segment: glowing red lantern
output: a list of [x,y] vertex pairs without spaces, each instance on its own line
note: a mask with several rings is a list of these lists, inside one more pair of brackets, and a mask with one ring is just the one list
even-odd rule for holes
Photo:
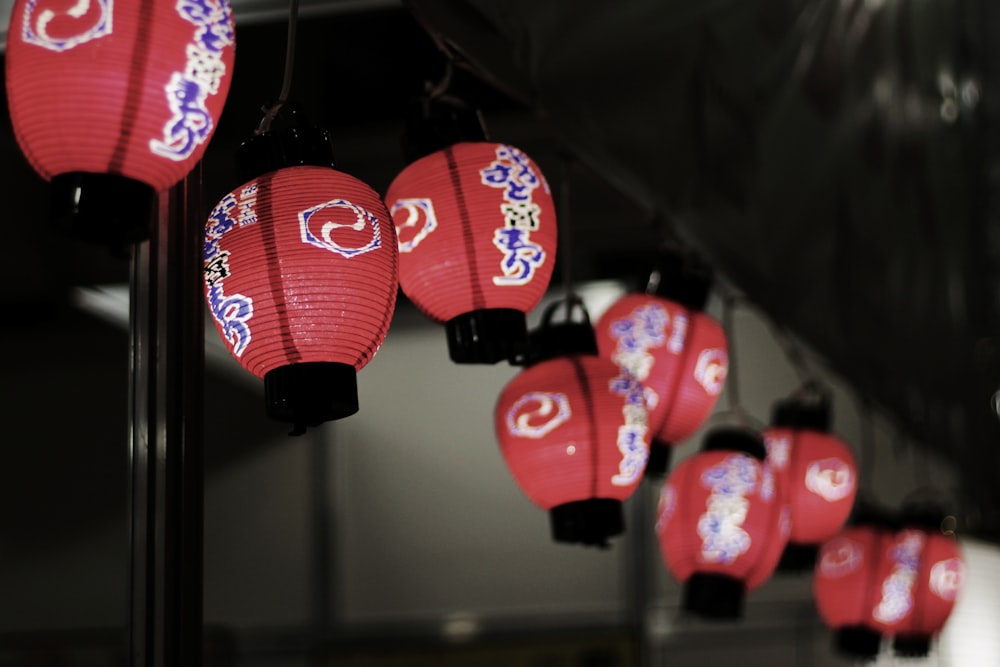
[[614,364],[596,355],[574,354],[544,360],[525,369],[504,388],[495,406],[495,429],[502,454],[515,481],[530,500],[549,512],[554,540],[604,546],[607,538],[624,530],[622,503],[637,489],[648,455],[648,436],[641,387],[633,380],[622,381]]
[[490,363],[518,358],[526,350],[526,314],[539,303],[549,284],[555,259],[557,232],[554,206],[549,188],[538,166],[522,151],[510,145],[481,141],[463,141],[426,155],[409,164],[390,184],[385,198],[396,225],[400,254],[400,285],[403,292],[429,318],[446,326],[450,358],[457,363]]
[[819,544],[837,535],[847,522],[857,496],[857,466],[851,449],[844,441],[829,432],[829,401],[810,402],[803,399],[793,399],[777,404],[771,426],[762,432],[770,465],[782,479],[782,486],[786,494],[784,500],[790,508],[791,530],[781,569],[812,569]]
[[763,444],[755,433],[739,429],[717,429],[707,435],[701,451],[684,460],[672,470],[665,483],[660,496],[656,526],[661,552],[668,570],[684,587],[683,608],[698,615],[715,618],[736,618],[741,616],[745,593],[763,584],[774,572],[787,539],[789,527],[788,510],[780,501],[780,482],[766,462]]
[[883,555],[894,541],[894,532],[883,522],[860,521],[826,542],[820,547],[812,583],[814,603],[823,623],[834,632],[835,646],[841,654],[870,660],[878,655],[883,634],[872,624],[872,612],[880,584],[889,574]]
[[210,214],[205,231],[205,273],[207,302],[217,328],[234,357],[250,372],[264,379],[268,415],[277,420],[294,423],[293,435],[321,422],[348,416],[358,410],[356,373],[373,357],[387,334],[398,290],[396,236],[390,217],[379,194],[360,180],[330,167],[332,156],[326,131],[299,128],[277,130],[256,136],[241,147],[245,171],[290,161],[298,165],[275,169],[249,181],[224,197]]
[[92,239],[129,241],[146,237],[155,192],[169,188],[189,173],[206,149],[228,94],[234,58],[234,24],[227,0],[169,0],[62,2],[55,0],[16,0],[12,11],[6,50],[6,83],[10,115],[19,146],[35,170],[51,183],[54,216],[69,222],[73,233]]
[[722,390],[728,369],[728,346],[725,333],[719,323],[703,311],[709,288],[709,281],[704,275],[684,273],[682,259],[671,257],[664,261],[658,286],[652,293],[628,293],[611,305],[600,318],[596,327],[600,352],[644,385],[653,436],[647,474],[663,475],[669,467],[671,447],[689,438],[704,424],[715,405]]

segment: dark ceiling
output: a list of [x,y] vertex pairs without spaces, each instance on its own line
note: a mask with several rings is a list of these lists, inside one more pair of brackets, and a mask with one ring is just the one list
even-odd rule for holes
[[[333,135],[338,166],[383,192],[404,163],[399,143],[407,101],[445,73],[446,51],[457,64],[450,91],[481,107],[491,138],[518,145],[539,163],[562,200],[559,278],[643,280],[658,247],[677,243],[713,266],[721,280],[810,347],[913,438],[959,466],[977,517],[970,527],[983,536],[1000,539],[1000,429],[992,397],[1000,386],[1000,264],[995,195],[998,54],[987,49],[1000,21],[994,1],[917,2],[910,0],[622,0],[615,3],[574,0],[412,0],[343,12],[314,12],[299,19],[292,99]],[[62,238],[45,225],[46,185],[26,166],[5,117],[0,132],[5,232],[0,274],[5,340],[17,340],[16,321],[28,313],[40,319],[66,308],[71,286],[128,281],[128,261]],[[276,97],[282,85],[286,24],[276,21],[240,24],[233,85],[227,106],[203,163],[207,205],[238,184],[233,161],[236,148],[258,123],[261,105]]]

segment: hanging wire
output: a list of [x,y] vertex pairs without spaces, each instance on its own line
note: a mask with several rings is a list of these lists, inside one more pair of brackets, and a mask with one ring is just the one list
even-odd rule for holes
[[290,0],[289,16],[287,36],[284,73],[281,91],[276,102],[270,106],[263,109],[264,115],[255,131],[258,135],[270,130],[272,122],[288,99],[291,87],[294,64],[294,58],[299,0]]
[[570,186],[570,174],[572,167],[571,160],[567,155],[563,154],[560,161],[560,184],[558,217],[559,247],[564,250],[560,255],[562,267],[562,277],[566,298],[566,321],[571,321],[574,299],[578,300],[573,288],[572,255],[570,217],[569,213],[571,197]]
[[729,361],[726,381],[725,385],[728,407],[720,416],[729,416],[734,419],[739,426],[758,430],[763,428],[767,425],[756,419],[746,411],[742,404],[739,385],[737,348],[733,316],[738,299],[732,292],[726,291],[723,296],[722,326],[728,342],[728,350]]
[[876,453],[874,418],[871,402],[866,396],[859,400],[859,412],[861,420],[861,445],[859,474],[860,486],[866,487],[866,492],[871,493],[871,485],[874,473]]

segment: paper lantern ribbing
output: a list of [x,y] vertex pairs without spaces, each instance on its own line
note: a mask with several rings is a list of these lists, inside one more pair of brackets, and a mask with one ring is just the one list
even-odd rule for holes
[[375,354],[387,334],[398,289],[396,237],[392,221],[379,195],[360,180],[326,166],[294,166],[269,172],[232,191],[219,202],[208,219],[205,235],[205,273],[207,302],[218,330],[234,357],[249,371],[265,380],[269,415],[278,420],[292,422],[300,433],[304,426],[353,414],[358,408],[356,374]]
[[622,502],[632,495],[640,482],[648,454],[648,436],[641,387],[634,381],[620,381],[615,365],[598,356],[574,354],[542,361],[525,369],[504,387],[495,407],[495,431],[504,458],[515,481],[531,502],[550,512],[553,539],[562,542],[575,542],[604,546],[608,537],[621,533],[624,528]]
[[770,465],[782,479],[791,518],[789,546],[783,565],[787,564],[787,569],[812,569],[819,545],[837,535],[847,522],[857,496],[857,465],[850,447],[842,440],[828,431],[829,412],[825,405],[814,408],[790,401],[777,405],[771,426],[762,432]]
[[556,252],[557,230],[554,206],[549,188],[538,166],[523,152],[510,145],[466,140],[412,161],[390,184],[385,198],[396,225],[400,254],[400,285],[404,294],[429,318],[446,326],[450,358],[457,363],[494,363],[522,355],[526,345],[526,314],[539,303],[550,282]]
[[205,151],[228,94],[234,59],[234,25],[228,0],[147,0],[131,2],[104,0],[70,3],[51,0],[16,0],[11,16],[6,53],[6,83],[9,109],[17,143],[34,169],[51,184],[54,217],[77,235],[99,241],[130,241],[147,237],[152,203],[156,192],[171,187],[188,174]]
[[661,553],[668,570],[683,586],[683,607],[692,613],[711,618],[736,618],[741,617],[745,593],[762,585],[774,572],[787,539],[789,527],[788,509],[780,503],[780,481],[765,461],[764,447],[756,434],[738,429],[717,429],[707,435],[702,450],[682,461],[670,473],[662,489],[657,512],[656,527]]

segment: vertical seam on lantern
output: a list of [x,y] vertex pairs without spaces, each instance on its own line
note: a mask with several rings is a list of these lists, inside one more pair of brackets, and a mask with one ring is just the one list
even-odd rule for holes
[[152,43],[149,37],[152,27],[152,13],[156,3],[147,0],[140,3],[138,25],[129,74],[122,117],[121,131],[109,162],[108,170],[110,173],[121,174],[123,169],[128,147],[134,133],[138,118],[138,107],[143,97],[143,82],[146,76]]
[[593,406],[593,396],[587,376],[583,369],[580,359],[574,355],[567,358],[572,365],[580,385],[584,400],[587,406],[587,415],[589,434],[589,448],[591,456],[591,485],[590,498],[597,498],[597,481],[599,444],[598,433]]
[[[867,593],[865,600],[864,615],[861,622],[863,627],[869,630],[873,630],[873,624],[868,621],[874,617],[874,607],[877,595],[881,595],[881,586],[878,586],[877,593],[873,584],[879,584],[882,582],[877,581],[878,573],[881,566],[884,538],[886,537],[881,529],[877,529],[876,536],[876,543],[874,551],[872,555],[872,566],[868,568],[865,589]],[[877,634],[882,635],[881,630]]]
[[274,175],[279,172],[271,172],[258,179],[258,204],[260,212],[258,225],[261,231],[262,240],[265,250],[265,259],[270,289],[270,295],[273,299],[282,349],[285,353],[289,364],[299,363],[303,360],[292,336],[289,324],[283,286],[283,278],[277,251],[277,245],[275,225],[279,223],[274,217],[272,207]]
[[[687,318],[689,324],[686,329],[682,350],[682,356],[679,360],[677,371],[674,376],[671,383],[669,396],[663,396],[663,400],[669,399],[669,403],[664,414],[663,420],[658,430],[657,436],[666,427],[674,413],[677,403],[677,398],[678,392],[687,362],[690,354],[689,345],[694,338],[694,332],[696,321],[691,310],[684,309],[684,314]],[[678,443],[667,442],[668,445],[672,446]],[[670,344],[665,341],[665,345]]]
[[479,282],[479,273],[475,250],[475,240],[464,192],[462,187],[460,174],[452,145],[444,150],[447,162],[450,179],[455,192],[456,202],[459,212],[459,220],[461,225],[466,257],[469,269],[469,281],[472,294],[473,310],[480,310],[486,307],[485,295]]

